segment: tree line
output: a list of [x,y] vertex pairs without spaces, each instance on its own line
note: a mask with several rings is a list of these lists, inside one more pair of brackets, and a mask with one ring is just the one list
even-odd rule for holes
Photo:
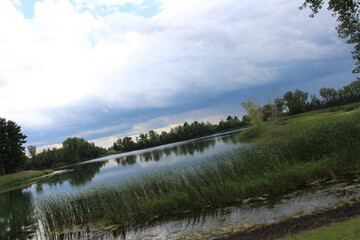
[[45,149],[38,154],[36,146],[31,145],[27,147],[29,157],[25,155],[25,150],[26,136],[21,133],[21,127],[12,121],[0,118],[0,176],[21,170],[34,169],[43,169],[54,168],[66,165],[82,162],[117,152],[124,152],[146,148],[179,141],[187,140],[198,137],[209,135],[227,129],[240,127],[247,124],[245,117],[245,122],[241,121],[235,116],[228,116],[226,121],[222,120],[218,124],[200,123],[196,121],[190,124],[185,122],[182,126],[177,126],[173,128],[168,132],[163,131],[159,134],[152,130],[147,133],[141,133],[136,139],[135,143],[130,136],[118,140],[108,149],[97,146],[93,143],[89,142],[82,138],[75,137],[71,137],[62,142],[62,147],[59,148]]
[[244,117],[241,121],[237,116],[228,116],[225,120],[221,120],[218,124],[214,124],[194,121],[194,122],[190,124],[186,122],[182,125],[171,128],[169,132],[163,131],[160,134],[151,129],[148,133],[142,133],[134,139],[131,137],[118,138],[108,150],[118,152],[126,152],[130,151],[143,149],[176,142],[188,140],[209,135],[222,131],[234,128],[238,128],[244,126],[248,124],[248,119]]
[[[264,121],[287,115],[288,116],[310,111],[347,104],[360,101],[360,80],[357,80],[337,90],[333,88],[321,88],[319,91],[320,100],[316,95],[296,89],[295,91],[289,91],[284,94],[282,98],[275,99],[273,103],[268,103],[261,107],[254,101],[249,101],[242,104],[249,113],[249,109],[253,109],[261,114],[258,115],[258,121]],[[147,133],[142,133],[134,140],[130,137],[118,138],[113,144],[109,151],[121,152],[125,152],[147,148],[175,142],[187,140],[212,134],[227,129],[241,127],[249,124],[250,120],[255,121],[254,116],[244,115],[241,121],[235,116],[228,116],[226,121],[222,120],[217,124],[205,123],[199,123],[196,121],[190,124],[186,122],[182,125],[173,128],[168,132],[163,131],[159,134],[152,130]],[[245,106],[248,104],[255,104],[255,106]]]
[[38,154],[35,146],[28,146],[27,148],[30,156],[25,159],[23,166],[24,169],[40,169],[53,168],[66,165],[77,163],[96,158],[104,155],[108,152],[106,149],[95,145],[94,143],[89,142],[82,138],[75,137],[71,137],[63,141],[61,148],[46,149],[39,153]]
[[333,88],[321,88],[319,91],[319,95],[321,98],[320,100],[316,95],[296,89],[295,91],[289,91],[284,94],[282,98],[275,99],[274,104],[267,104],[262,107],[263,116],[265,121],[269,114],[269,110],[267,109],[275,108],[277,112],[281,115],[293,115],[314,110],[317,110],[347,104],[360,101],[360,80],[356,80],[345,86],[337,90]]
[[261,107],[259,103],[255,98],[249,99],[242,103],[248,114],[242,117],[249,120],[251,125],[257,125],[264,121],[277,121],[279,117],[289,116],[315,110],[338,106],[352,103],[360,101],[360,80],[356,80],[345,86],[337,90],[333,88],[321,88],[319,91],[320,98],[316,95],[297,89],[293,91],[289,91],[284,94],[282,98],[277,98],[271,103],[270,101]]
[[0,118],[0,175],[11,173],[21,170],[28,169],[40,169],[53,168],[80,162],[92,159],[109,154],[137,150],[191,139],[213,134],[221,131],[243,127],[249,124],[254,124],[258,121],[267,121],[275,119],[282,116],[292,115],[314,110],[342,105],[360,101],[360,80],[356,80],[345,86],[337,90],[333,88],[320,88],[319,93],[320,99],[315,95],[299,90],[285,92],[282,98],[275,99],[273,103],[268,103],[261,107],[256,101],[249,100],[243,103],[244,108],[247,110],[248,114],[243,116],[241,120],[236,116],[228,116],[225,120],[221,120],[218,124],[205,123],[195,121],[190,124],[186,122],[182,125],[171,128],[169,132],[163,131],[160,134],[152,130],[147,133],[142,133],[134,139],[127,137],[117,139],[109,149],[102,148],[81,138],[74,137],[68,138],[62,142],[62,148],[44,149],[41,153],[37,153],[35,146],[27,146],[29,157],[25,156],[25,149],[26,137],[21,131],[21,127],[11,120]]

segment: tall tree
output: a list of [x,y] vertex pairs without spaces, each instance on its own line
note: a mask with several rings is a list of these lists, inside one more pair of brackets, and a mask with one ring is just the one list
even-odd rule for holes
[[342,101],[344,103],[349,103],[353,102],[360,101],[360,79],[355,81],[354,81],[340,89],[338,90],[339,97]]
[[0,174],[4,175],[10,173],[15,172],[19,167],[25,158],[25,149],[22,145],[26,142],[26,136],[22,134],[21,129],[22,128],[12,121],[7,121],[3,118],[0,118]]
[[35,157],[36,155],[37,147],[32,145],[28,145],[30,146],[27,146],[27,149],[31,158]]
[[116,140],[113,145],[113,150],[118,151],[123,151],[124,149],[123,142],[122,144],[122,139],[120,138]]
[[[336,28],[340,38],[347,39],[347,43],[354,44],[354,50],[352,51],[353,57],[357,62],[355,63],[356,67],[353,71],[355,73],[360,73],[360,24],[359,20],[360,12],[360,5],[359,0],[328,0],[328,10],[333,12],[333,16],[336,17],[339,24]],[[308,7],[312,10],[312,14],[310,14],[310,17],[314,17],[323,6],[324,1],[320,0],[306,0],[300,8],[301,9]]]
[[329,105],[333,105],[338,98],[338,92],[333,88],[321,88],[319,91],[320,96],[322,97],[325,103]]
[[150,130],[148,133],[150,143],[152,146],[156,146],[160,144],[160,135],[153,130]]
[[272,120],[270,119],[276,118],[279,114],[278,115],[278,110],[276,106],[276,105],[268,103],[261,107],[262,117],[263,121]]
[[283,98],[286,103],[286,105],[289,110],[289,114],[291,115],[301,113],[305,111],[306,110],[306,106],[308,95],[308,93],[297,89],[293,92],[289,91],[284,94]]
[[310,94],[310,100],[307,107],[307,111],[315,110],[321,108],[322,103],[318,97],[314,94]]
[[95,146],[95,144],[87,141],[82,138],[74,137],[70,138],[68,138],[62,143],[63,147],[62,149],[61,149],[64,155],[64,159],[69,163],[74,163],[92,159],[100,156],[104,154],[105,153],[105,149]]
[[124,137],[122,141],[123,147],[125,152],[126,151],[131,151],[135,149],[135,144],[132,139],[132,137]]

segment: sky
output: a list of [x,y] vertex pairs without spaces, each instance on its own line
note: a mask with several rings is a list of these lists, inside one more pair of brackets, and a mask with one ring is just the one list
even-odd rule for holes
[[229,115],[243,116],[244,112],[240,103],[253,96],[264,102],[265,96],[273,98],[282,97],[286,91],[299,89],[316,95],[321,87],[333,87],[337,89],[357,79],[353,73],[354,63],[351,53],[352,47],[338,37],[335,29],[337,22],[325,8],[314,18],[309,17],[310,9],[299,10],[303,0],[240,0],[32,0],[0,0],[0,117],[15,121],[27,137],[27,145],[48,146],[60,143],[69,137],[81,137],[104,147],[109,147],[118,137],[133,136],[153,129],[160,131],[184,122],[201,121],[215,123]]

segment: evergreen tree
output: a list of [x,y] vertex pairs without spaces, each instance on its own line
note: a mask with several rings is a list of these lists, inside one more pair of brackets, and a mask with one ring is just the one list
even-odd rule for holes
[[25,158],[25,154],[24,152],[25,148],[21,145],[26,142],[26,136],[22,134],[21,129],[22,128],[12,121],[7,121],[3,118],[0,118],[0,175],[2,175],[14,172],[18,169]]

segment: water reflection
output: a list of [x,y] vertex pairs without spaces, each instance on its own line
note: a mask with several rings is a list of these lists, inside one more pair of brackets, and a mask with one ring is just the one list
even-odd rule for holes
[[34,224],[38,221],[34,217],[34,211],[32,203],[32,197],[31,193],[25,193],[20,190],[9,191],[11,192],[0,193],[0,239],[12,239],[16,238],[21,240],[26,239],[28,234],[34,232]]
[[239,141],[229,140],[225,139],[233,138],[234,133],[230,133],[196,140],[162,146],[150,149],[141,150],[107,157],[79,164],[63,167],[68,169],[70,168],[74,171],[64,174],[55,176],[50,179],[44,179],[26,190],[38,194],[43,192],[46,194],[61,191],[66,191],[79,190],[97,184],[118,182],[130,177],[133,177],[148,172],[161,170],[167,168],[173,168],[187,166],[201,161],[205,161],[222,152],[230,151],[240,145]]
[[248,226],[252,226],[256,224],[270,224],[287,219],[291,216],[301,213],[305,214],[335,207],[341,201],[350,201],[352,198],[360,196],[360,181],[359,176],[354,175],[352,179],[340,179],[317,186],[310,186],[305,189],[299,190],[286,195],[279,196],[263,201],[255,201],[245,205],[198,212],[170,217],[139,227],[135,227],[113,231],[92,233],[86,232],[73,234],[63,235],[62,239],[78,239],[130,240],[153,239],[161,240],[190,239],[217,239],[242,230],[246,230]]
[[127,156],[118,158],[115,159],[118,164],[119,165],[124,166],[128,165],[132,165],[136,163],[136,155],[129,155],[131,156]]
[[153,171],[158,171],[164,169],[188,166],[188,165],[212,159],[214,155],[230,151],[236,148],[241,144],[233,139],[234,132],[229,134],[220,135],[179,143],[161,146],[155,148],[136,151],[117,155],[65,167],[67,169],[71,169],[74,171],[41,180],[27,188],[0,194],[0,239],[25,239],[29,232],[34,231],[28,226],[36,224],[37,220],[34,216],[34,208],[35,202],[45,196],[56,194],[60,192],[68,192],[80,190],[91,187],[96,184],[113,183],[125,180],[132,177]]
[[91,164],[76,165],[71,168],[75,171],[73,171],[67,174],[58,175],[51,179],[51,184],[47,181],[45,182],[51,186],[52,185],[56,185],[65,181],[68,181],[70,185],[75,186],[81,186],[85,185],[90,182],[95,176],[95,175],[99,173],[101,168],[102,167],[107,163],[105,162],[95,162]]
[[[137,155],[132,155],[120,157],[116,158],[115,160],[118,164],[123,166],[130,165],[137,163],[137,161],[143,162],[156,161],[160,161],[163,157],[168,157],[173,154],[176,156],[185,156],[187,155],[194,156],[195,153],[202,153],[210,148],[215,148],[213,147],[217,144],[217,140],[213,139],[204,140],[189,142],[185,144],[171,147],[163,149],[156,149],[152,151],[141,153]],[[226,137],[220,140],[220,142],[224,141],[225,143],[229,143],[238,144],[239,140],[235,141],[227,140],[225,141]]]
[[237,144],[239,142],[239,138],[238,135],[229,135],[228,137],[221,139],[225,142],[223,143],[228,143]]

